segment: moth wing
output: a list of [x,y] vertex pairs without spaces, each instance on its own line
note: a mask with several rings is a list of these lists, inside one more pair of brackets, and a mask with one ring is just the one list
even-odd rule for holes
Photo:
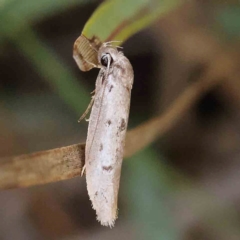
[[96,83],[100,90],[96,93],[95,100],[90,117],[89,126],[91,136],[88,136],[86,146],[86,170],[87,188],[93,207],[97,213],[97,218],[101,223],[102,225],[113,226],[117,216],[117,208],[118,194],[125,139],[128,121],[132,82],[133,84],[133,71],[130,63],[126,57],[122,56],[122,61],[118,61],[113,67],[106,79],[102,78],[99,76]]

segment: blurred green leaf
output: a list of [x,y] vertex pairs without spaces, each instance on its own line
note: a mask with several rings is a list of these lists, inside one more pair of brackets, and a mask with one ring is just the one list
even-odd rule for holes
[[172,240],[177,239],[177,233],[176,226],[174,226],[169,209],[170,207],[169,203],[170,193],[172,187],[169,180],[169,172],[164,165],[158,154],[151,148],[147,148],[129,159],[129,161],[125,161],[126,167],[123,172],[124,193],[127,193],[130,214],[137,225],[138,233],[139,235],[137,239],[166,240]]
[[3,7],[1,8],[0,9],[0,14],[2,11],[2,13],[6,12],[11,15],[17,15],[23,19],[24,19],[24,21],[30,22],[38,20],[43,19],[49,16],[57,13],[61,11],[65,11],[68,9],[78,5],[88,4],[92,2],[95,2],[97,0],[59,0],[55,1],[43,0],[39,1],[25,0],[8,0],[3,3]]
[[[80,86],[80,82],[71,72],[61,59],[56,55],[52,49],[51,49],[39,39],[35,33],[28,27],[27,23],[20,19],[17,14],[14,18],[12,15],[5,14],[0,16],[1,21],[5,23],[0,25],[0,31],[4,37],[15,44],[18,48],[36,68],[37,70],[44,78],[56,91],[59,95],[69,106],[72,109],[79,115],[84,111],[90,100],[90,93]],[[21,31],[16,33],[11,26],[12,24],[14,26],[15,23],[22,26]]]
[[45,78],[48,83],[52,86],[63,100],[79,115],[86,109],[90,100],[90,94],[84,87],[80,86],[80,82],[71,72],[67,65],[48,47],[44,43],[40,41],[34,33],[30,31],[26,31],[21,37],[15,44],[21,49],[23,53],[28,59],[37,69]]
[[221,7],[219,11],[215,11],[217,12],[216,17],[217,21],[221,26],[225,33],[226,34],[230,37],[239,37],[240,35],[240,4],[237,8],[237,6],[226,6],[222,8]]
[[132,35],[146,27],[152,23],[160,17],[172,10],[180,4],[183,0],[139,0],[135,1],[123,0],[110,0],[102,3],[93,14],[86,24],[83,30],[82,34],[90,39],[94,36],[96,36],[103,42],[113,40],[124,41]]

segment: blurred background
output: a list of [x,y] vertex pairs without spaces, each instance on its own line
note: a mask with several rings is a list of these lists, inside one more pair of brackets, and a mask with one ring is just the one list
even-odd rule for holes
[[[85,179],[79,177],[61,182],[21,189],[0,191],[0,240],[53,239],[73,240],[78,239],[102,239],[225,240],[240,239],[240,99],[239,72],[225,76],[221,84],[204,93],[181,120],[156,143],[124,161],[119,198],[119,217],[113,229],[103,227],[97,222],[87,194]],[[87,122],[76,122],[90,101],[90,92],[94,90],[95,81],[98,73],[97,69],[84,73],[79,70],[72,57],[72,47],[75,40],[80,35],[85,23],[101,2],[97,1],[53,0],[32,1],[28,0],[1,0],[0,5],[0,116],[0,157],[24,154],[78,143],[85,142],[87,130]],[[218,55],[225,54],[238,66],[239,62],[240,6],[238,1],[222,1],[190,0],[166,14],[148,28],[134,35],[123,45],[125,54],[131,61],[135,74],[129,125],[132,128],[167,109],[176,98],[190,85],[201,78]]]

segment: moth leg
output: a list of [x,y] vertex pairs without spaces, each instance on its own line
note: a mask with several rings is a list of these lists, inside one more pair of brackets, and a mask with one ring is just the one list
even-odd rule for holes
[[79,118],[78,122],[81,122],[86,116],[90,110],[94,102],[95,96],[92,96],[92,98],[87,108],[80,118]]
[[87,119],[86,117],[85,121],[88,122],[89,122],[90,118]]
[[83,176],[86,169],[86,164],[84,164],[84,165],[81,172],[81,178]]

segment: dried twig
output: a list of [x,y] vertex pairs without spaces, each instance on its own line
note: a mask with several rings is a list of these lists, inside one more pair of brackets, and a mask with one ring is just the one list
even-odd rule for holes
[[85,152],[85,144],[76,144],[70,146],[29,154],[13,157],[6,158],[1,161],[0,166],[0,188],[6,189],[9,188],[14,188],[25,187],[39,184],[43,184],[51,182],[72,178],[79,175],[84,164]]
[[[85,144],[77,144],[69,146],[20,156],[5,158],[0,163],[0,188],[2,189],[26,187],[35,185],[48,183],[71,178],[80,175],[85,159],[84,151],[85,147]],[[161,136],[174,125],[177,121],[194,103],[202,93],[210,89],[224,80],[228,79],[235,74],[238,67],[237,64],[232,55],[228,53],[222,53],[211,61],[207,73],[198,80],[187,88],[173,104],[169,108],[165,113],[144,123],[127,133],[125,157],[129,157]]]

